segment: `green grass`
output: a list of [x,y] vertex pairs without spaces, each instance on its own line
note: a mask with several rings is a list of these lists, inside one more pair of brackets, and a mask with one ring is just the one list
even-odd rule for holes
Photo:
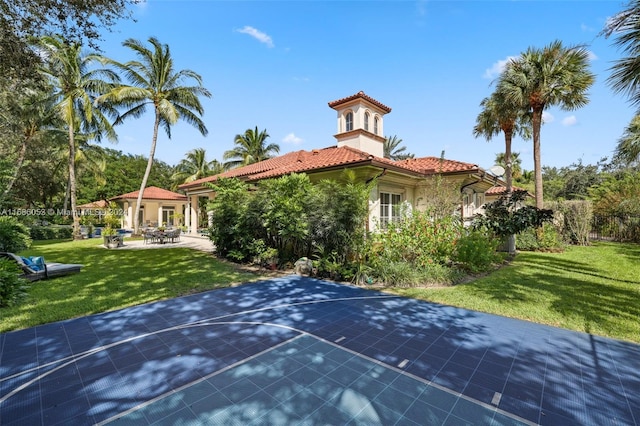
[[640,244],[596,243],[588,247],[569,247],[564,253],[546,253],[522,252],[507,266],[484,277],[468,283],[446,288],[394,288],[388,290],[394,293],[416,298],[565,328],[640,343]]
[[83,241],[63,242],[36,242],[24,255],[43,255],[48,262],[80,263],[85,265],[80,273],[31,283],[28,297],[16,307],[0,309],[0,332],[24,328],[46,323],[97,313],[207,290],[225,287],[242,282],[253,281],[259,278],[254,274],[239,271],[232,265],[217,260],[210,254],[185,248],[172,248],[137,250],[108,250],[100,246],[101,239],[88,239]]
[[[390,292],[424,300],[507,316],[640,343],[640,245],[608,243],[597,243],[589,247],[569,247],[564,253],[521,253],[508,265],[484,277],[468,283],[445,288],[386,288]],[[81,273],[32,283],[28,298],[19,306],[0,309],[0,332],[121,308],[259,279],[256,275],[239,271],[231,265],[217,260],[211,254],[183,248],[136,250],[107,250],[99,246],[100,240],[91,239],[77,242],[38,242],[24,255],[45,255],[46,260],[68,263],[81,263],[85,265]]]

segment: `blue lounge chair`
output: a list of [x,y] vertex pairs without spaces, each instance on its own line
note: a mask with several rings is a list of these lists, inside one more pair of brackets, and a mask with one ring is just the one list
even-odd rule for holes
[[48,263],[45,262],[43,257],[22,257],[13,253],[5,252],[0,252],[0,257],[8,258],[16,262],[23,272],[22,276],[31,281],[55,277],[79,272],[84,265],[78,264]]

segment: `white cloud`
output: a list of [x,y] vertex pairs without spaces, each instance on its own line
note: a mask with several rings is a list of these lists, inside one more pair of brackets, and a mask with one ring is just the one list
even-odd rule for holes
[[597,55],[593,52],[589,50],[588,53],[588,58],[590,61],[594,61],[598,59]]
[[550,123],[554,121],[555,119],[555,117],[551,114],[545,111],[543,111],[542,115],[542,119],[543,123]]
[[299,145],[304,141],[302,138],[298,137],[293,133],[288,133],[282,140],[283,143],[293,144],[294,145]]
[[562,121],[562,125],[567,126],[572,126],[576,124],[577,124],[577,118],[573,115],[565,117]]
[[309,82],[310,80],[310,78],[308,77],[293,77],[293,80],[296,81],[305,82]]
[[595,32],[595,30],[594,28],[587,25],[583,23],[582,25],[581,23],[581,30],[584,32]]
[[493,64],[491,68],[486,69],[483,78],[488,79],[493,79],[499,76],[505,68],[508,62],[513,59],[518,58],[515,56],[508,56],[507,58],[499,60]]
[[249,35],[257,40],[262,43],[267,45],[268,47],[273,48],[274,44],[271,37],[265,33],[253,27],[249,26],[246,26],[241,29],[237,29],[236,32],[237,32]]

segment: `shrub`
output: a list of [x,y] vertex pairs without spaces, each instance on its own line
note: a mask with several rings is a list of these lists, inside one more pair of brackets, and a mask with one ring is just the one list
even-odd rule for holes
[[564,245],[560,233],[552,224],[546,223],[543,226],[542,238],[539,240],[535,229],[529,229],[516,235],[516,248],[523,251],[559,251],[564,249]]
[[487,233],[476,230],[470,230],[458,240],[454,256],[454,260],[459,263],[464,270],[473,273],[481,272],[489,270],[493,264],[499,261],[502,257],[495,251],[500,243],[498,239],[490,237]]
[[34,226],[30,228],[30,236],[32,240],[43,240],[66,239],[71,239],[73,232],[73,228],[69,227],[53,226]]
[[31,245],[32,240],[27,226],[20,222],[14,216],[0,216],[0,251],[5,252],[12,252],[16,253],[28,249]]
[[399,222],[392,225],[387,229],[374,236],[381,251],[380,255],[388,261],[394,262],[405,261],[416,267],[425,267],[434,263],[445,264],[449,263],[453,254],[455,243],[460,236],[463,228],[459,218],[451,215],[436,219],[432,218],[430,210],[425,212],[413,212],[411,216]]
[[20,276],[21,271],[14,261],[4,258],[0,258],[0,308],[12,306],[16,304],[27,295],[28,281]]
[[589,236],[593,219],[593,205],[591,201],[585,200],[572,200],[555,203],[554,208],[559,219],[562,234],[565,240],[577,245],[589,245]]

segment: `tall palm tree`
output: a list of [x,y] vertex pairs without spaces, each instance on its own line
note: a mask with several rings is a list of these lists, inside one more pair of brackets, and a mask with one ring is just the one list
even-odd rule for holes
[[266,145],[266,139],[270,137],[266,130],[258,131],[257,125],[254,129],[247,129],[244,134],[239,134],[235,136],[234,141],[236,147],[223,153],[224,160],[232,160],[225,163],[225,167],[232,168],[243,166],[259,162],[271,158],[280,151],[279,145],[274,143]]
[[640,106],[640,55],[638,54],[640,51],[640,0],[633,0],[628,3],[628,7],[608,20],[604,29],[601,33],[608,37],[612,35],[616,36],[614,44],[618,46],[626,56],[616,62],[611,68],[612,73],[608,80],[608,82],[615,92],[621,92],[629,96],[633,105]]
[[204,148],[197,148],[186,153],[186,158],[182,160],[176,167],[175,171],[171,178],[175,183],[177,185],[194,181],[201,178],[218,174],[223,172],[224,168],[222,164],[216,160],[208,161],[206,159],[206,152]]
[[[510,161],[511,165],[511,175],[512,179],[516,181],[521,178],[522,174],[522,167],[521,169],[522,160],[519,152],[512,152]],[[504,152],[496,154],[495,163],[507,169],[507,165],[506,156]]]
[[530,137],[531,131],[530,115],[519,105],[508,101],[499,86],[496,91],[489,97],[482,100],[480,105],[483,109],[478,116],[473,131],[474,137],[478,137],[483,136],[488,141],[502,132],[505,140],[504,163],[506,171],[507,194],[511,193],[513,173],[512,166],[513,162],[511,149],[513,135],[518,135],[526,139]]
[[89,134],[95,139],[99,141],[104,134],[111,141],[117,141],[117,136],[108,118],[116,115],[116,111],[107,105],[98,106],[94,103],[97,97],[111,89],[119,77],[111,70],[100,68],[91,68],[94,64],[104,60],[101,56],[94,54],[82,54],[80,44],[67,44],[60,36],[45,36],[40,40],[39,47],[44,59],[44,65],[41,70],[42,74],[47,77],[53,88],[50,98],[53,102],[53,110],[65,124],[68,135],[68,169],[69,189],[73,222],[74,238],[81,238],[79,220],[76,209],[76,178],[75,174],[76,146],[75,136],[79,132]]
[[[640,0],[634,0],[628,3],[628,7],[608,20],[607,24],[602,33],[607,37],[616,34],[615,44],[620,48],[626,56],[616,62],[611,68],[612,73],[608,80],[609,84],[615,92],[626,94],[633,105],[640,107]],[[615,155],[618,159],[628,164],[634,161],[640,160],[640,118],[637,114],[625,129],[624,134],[618,142]]]
[[[150,104],[153,108],[155,116],[150,154],[145,172],[141,184],[133,218],[138,218],[144,192],[153,163],[157,141],[159,126],[163,127],[169,139],[171,138],[171,127],[181,119],[194,126],[204,137],[209,132],[200,117],[204,112],[199,96],[211,97],[211,93],[202,85],[202,79],[200,75],[190,70],[175,71],[168,44],[160,44],[157,38],[152,37],[148,40],[152,49],[147,48],[139,40],[127,39],[122,45],[133,50],[139,59],[121,63],[111,60],[107,61],[124,73],[131,85],[120,85],[99,99],[99,102],[128,108],[114,123],[118,124],[131,117],[138,118],[144,113]],[[184,80],[195,80],[196,86],[181,85]],[[139,233],[139,222],[134,220],[134,233]]]
[[517,58],[509,62],[499,78],[498,88],[502,91],[507,101],[513,104],[520,105],[532,114],[532,124],[535,182],[535,199],[537,208],[543,208],[543,190],[540,145],[540,133],[542,122],[542,112],[550,106],[558,106],[565,110],[573,110],[588,104],[588,90],[594,82],[595,77],[589,70],[589,52],[582,46],[574,46],[564,47],[561,41],[556,40],[541,49],[530,47]]
[[628,165],[636,161],[640,161],[640,115],[636,115],[631,122],[626,128],[616,147],[614,155],[614,159]]
[[383,157],[396,161],[414,158],[415,155],[410,153],[406,153],[406,147],[404,146],[399,147],[403,140],[395,135],[391,137],[386,137],[383,143]]

